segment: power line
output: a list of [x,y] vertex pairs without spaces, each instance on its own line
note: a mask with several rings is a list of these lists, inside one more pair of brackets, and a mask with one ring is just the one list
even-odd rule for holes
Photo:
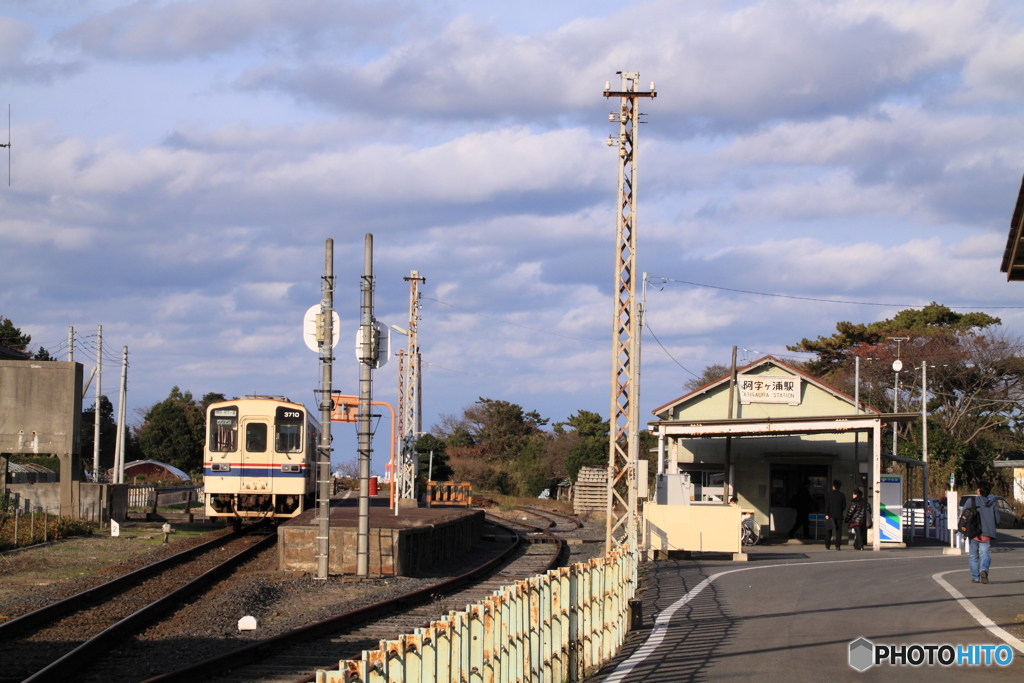
[[647,321],[645,319],[644,326],[667,356],[681,368],[695,378],[699,378],[699,376],[694,373],[680,363],[666,348],[654,332]]
[[[872,302],[819,298],[739,289],[682,280],[648,275],[648,281],[657,280],[699,287],[752,295],[759,296],[836,304],[884,307],[923,308],[929,304],[907,304]],[[972,306],[958,305],[945,307],[952,309],[962,309],[983,308],[993,310],[1011,309],[1015,310],[1024,309],[1024,306],[993,306],[981,304]]]
[[425,361],[421,361],[424,365],[455,373],[487,379],[500,380],[505,379],[499,377],[484,375],[457,370],[438,365],[424,360]]
[[421,296],[422,299],[427,299],[448,307],[468,313],[468,314],[492,320],[507,325],[517,327],[540,333],[592,344],[604,346],[606,343],[565,334],[537,328],[513,322],[489,315],[472,311],[462,307],[431,297]]

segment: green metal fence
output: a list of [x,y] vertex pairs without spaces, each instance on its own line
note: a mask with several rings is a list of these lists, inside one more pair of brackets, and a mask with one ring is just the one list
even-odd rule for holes
[[394,640],[381,641],[377,649],[365,651],[360,659],[341,662],[337,670],[317,671],[316,683],[509,683],[521,681],[553,682],[578,681],[616,655],[627,634],[630,601],[636,592],[636,556],[623,549],[604,557],[563,567],[501,588],[488,598]]

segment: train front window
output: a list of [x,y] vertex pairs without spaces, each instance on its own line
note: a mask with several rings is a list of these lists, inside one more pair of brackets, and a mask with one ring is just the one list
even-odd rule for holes
[[301,425],[295,424],[279,424],[276,426],[275,443],[277,452],[294,453],[301,452],[302,448],[302,429]]
[[297,453],[302,452],[303,442],[302,438],[303,412],[292,408],[278,407],[275,416],[275,451],[285,453]]
[[265,452],[267,449],[267,425],[264,423],[251,422],[246,424],[246,450],[249,452]]
[[238,410],[235,406],[229,408],[216,408],[211,411],[209,433],[209,448],[211,452],[218,452],[225,453],[237,451],[238,415]]

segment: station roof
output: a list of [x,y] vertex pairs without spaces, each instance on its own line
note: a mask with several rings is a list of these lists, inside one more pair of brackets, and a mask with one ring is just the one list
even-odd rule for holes
[[1007,243],[1004,253],[1000,270],[1007,274],[1007,281],[1014,281],[1024,280],[1024,233],[1024,194],[1024,179],[1022,184],[1011,220]]
[[0,359],[13,360],[30,360],[30,355],[20,351],[15,350],[0,344]]
[[647,423],[652,433],[663,432],[667,435],[700,437],[715,436],[743,436],[846,432],[851,431],[869,431],[884,423],[910,422],[921,418],[920,412],[908,413],[887,413],[851,414],[828,416],[805,416],[708,420],[662,420]]
[[[793,375],[800,377],[803,381],[816,387],[840,401],[854,407],[855,399],[794,366],[771,355],[767,355],[759,359],[737,369],[737,375],[745,374],[762,367],[769,366],[775,366]],[[668,418],[675,408],[690,401],[699,396],[713,391],[723,386],[727,386],[731,379],[731,372],[698,388],[655,409],[651,412],[657,416]],[[876,409],[867,405],[861,400],[860,408],[867,413],[879,413]]]

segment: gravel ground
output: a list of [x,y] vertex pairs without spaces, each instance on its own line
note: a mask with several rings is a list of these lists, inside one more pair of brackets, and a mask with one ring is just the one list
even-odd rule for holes
[[229,533],[227,529],[210,525],[184,525],[178,528],[179,534],[172,534],[172,542],[163,545],[159,524],[138,523],[122,527],[122,536],[115,538],[101,534],[60,540],[46,544],[0,554],[0,621],[16,617],[121,576],[158,560],[193,547],[217,535]]
[[[265,639],[312,622],[428,586],[465,565],[466,556],[437,571],[438,578],[378,577],[358,580],[353,577],[332,577],[326,581],[277,571],[277,548],[270,548],[234,571],[230,576],[180,608],[173,615],[112,649],[109,663],[98,662],[94,672],[84,672],[83,680],[114,680],[137,681],[172,670],[187,662],[210,657],[240,644]],[[125,531],[132,539],[97,536],[66,540],[0,557],[0,620],[19,615],[104,582],[210,538],[209,534],[229,533],[226,529],[209,530],[209,526],[195,525],[208,531],[163,545],[159,525],[141,526]],[[570,562],[579,562],[603,554],[603,530],[590,521],[569,544]],[[129,654],[136,664],[132,671],[116,673],[107,667]],[[255,616],[258,626],[254,631],[238,631],[238,620],[244,616]]]

